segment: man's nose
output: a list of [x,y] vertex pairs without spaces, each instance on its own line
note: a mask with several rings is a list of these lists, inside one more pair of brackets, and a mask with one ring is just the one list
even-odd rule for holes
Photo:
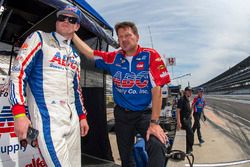
[[125,41],[127,39],[123,36],[119,38],[121,42],[122,41]]

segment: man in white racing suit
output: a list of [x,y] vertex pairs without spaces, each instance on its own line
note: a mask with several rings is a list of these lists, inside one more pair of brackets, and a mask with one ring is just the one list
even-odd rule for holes
[[[15,132],[20,140],[26,139],[28,126],[31,126],[39,131],[38,140],[38,146],[47,165],[48,166],[61,166],[74,167],[81,166],[81,156],[80,135],[84,136],[88,133],[89,127],[86,118],[86,111],[84,107],[81,87],[80,84],[80,58],[70,45],[73,34],[80,28],[80,11],[75,7],[67,5],[64,9],[57,12],[56,32],[48,33],[40,31],[35,32],[28,37],[20,49],[12,69],[10,88],[10,101],[12,105],[12,111],[15,122]],[[28,105],[31,121],[25,113],[25,105]]]

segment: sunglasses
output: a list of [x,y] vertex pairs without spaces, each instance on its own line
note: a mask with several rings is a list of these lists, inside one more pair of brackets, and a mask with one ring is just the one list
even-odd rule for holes
[[78,23],[78,18],[74,17],[67,16],[63,15],[59,15],[57,18],[57,21],[62,22],[63,22],[67,19],[69,23],[74,24]]

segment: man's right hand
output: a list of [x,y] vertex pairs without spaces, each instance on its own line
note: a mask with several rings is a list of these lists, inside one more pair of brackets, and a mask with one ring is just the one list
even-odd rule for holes
[[28,128],[31,124],[31,123],[27,116],[23,116],[25,117],[20,117],[15,119],[14,124],[14,129],[15,133],[19,139],[19,140],[26,139],[27,135]]
[[180,130],[182,127],[181,121],[180,123],[178,120],[177,125],[177,130]]

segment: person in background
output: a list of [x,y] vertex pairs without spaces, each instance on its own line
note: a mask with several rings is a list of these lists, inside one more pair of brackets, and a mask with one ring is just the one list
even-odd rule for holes
[[162,96],[161,87],[170,82],[169,74],[160,56],[156,50],[149,48],[143,48],[138,44],[139,38],[138,30],[134,23],[130,22],[123,22],[115,24],[115,28],[121,49],[113,52],[106,52],[95,50],[93,50],[76,35],[73,39],[73,41],[77,48],[87,57],[91,59],[95,59],[96,67],[106,70],[111,74],[113,85],[113,95],[116,105],[114,109],[115,127],[119,152],[123,167],[135,167],[135,162],[133,156],[133,151],[134,141],[136,133],[140,133],[146,141],[146,149],[149,156],[148,167],[165,167],[166,160],[165,156],[167,137],[163,130],[159,124],[159,119],[162,103]]
[[194,136],[192,128],[192,120],[191,122],[192,110],[190,104],[190,100],[189,100],[192,94],[192,90],[190,87],[186,87],[184,91],[184,95],[178,100],[177,109],[177,129],[185,129],[186,133],[186,153],[189,154],[193,151]]
[[[70,44],[74,34],[80,28],[80,12],[75,6],[66,6],[64,9],[57,12],[56,28],[56,32],[47,33],[40,31],[36,31],[29,36],[23,44],[17,56],[11,73],[10,94],[10,101],[12,105],[12,111],[14,118],[14,126],[15,132],[20,140],[26,139],[28,127],[31,126],[39,131],[38,140],[38,146],[48,167],[56,166],[57,167],[64,166],[81,167],[81,156],[80,135],[84,136],[88,133],[89,127],[86,118],[86,111],[84,106],[82,92],[80,84],[80,57],[72,48]],[[28,105],[31,121],[26,114],[25,105]]]
[[205,98],[203,96],[204,89],[201,86],[198,90],[198,92],[197,96],[193,99],[192,106],[194,113],[193,111],[194,123],[192,129],[194,134],[197,128],[197,134],[200,145],[205,142],[202,138],[200,127],[200,120],[203,113],[204,115],[204,108],[206,104]]

